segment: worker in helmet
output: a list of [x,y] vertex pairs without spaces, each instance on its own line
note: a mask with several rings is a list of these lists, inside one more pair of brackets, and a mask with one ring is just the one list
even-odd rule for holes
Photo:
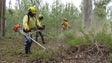
[[[42,26],[42,28],[37,28],[39,29],[36,33],[36,41],[38,41],[38,38],[40,34],[41,39],[43,44],[45,44],[43,32],[44,28],[45,30],[45,25],[40,22]],[[44,20],[43,19],[43,15],[41,14],[39,14],[38,19],[40,21]]]
[[[32,29],[33,31],[36,27],[37,25],[39,29],[40,28],[44,28],[43,27],[39,21],[39,20],[36,19],[35,14],[36,16],[36,11],[35,7],[31,7],[28,9],[28,13],[23,17],[23,31],[29,35],[31,37],[32,37],[32,33],[31,35]],[[24,47],[25,51],[26,54],[31,53],[30,49],[32,44],[32,40],[28,38],[25,36],[24,35],[25,41]]]
[[61,31],[68,30],[66,29],[71,28],[71,26],[68,21],[67,18],[64,18],[64,19],[61,24],[62,26]]

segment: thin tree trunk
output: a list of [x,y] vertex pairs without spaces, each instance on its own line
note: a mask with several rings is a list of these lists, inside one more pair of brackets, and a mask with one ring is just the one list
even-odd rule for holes
[[[0,34],[1,32],[1,24],[2,26],[1,21],[1,14],[2,8],[0,11]],[[2,6],[2,0],[0,0],[0,9]]]
[[1,13],[1,35],[4,36],[5,36],[5,0],[2,0]]
[[89,29],[90,29],[92,24],[93,18],[93,13],[92,6],[93,8],[92,4],[92,0],[83,0],[83,22],[84,28],[88,30]]

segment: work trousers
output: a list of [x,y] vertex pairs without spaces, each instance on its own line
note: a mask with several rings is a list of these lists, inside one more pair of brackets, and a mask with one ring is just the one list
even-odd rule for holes
[[38,38],[40,34],[41,39],[43,44],[45,44],[43,33],[41,31],[37,31],[39,32],[36,32],[36,41],[38,41]]
[[[25,42],[24,46],[25,52],[26,54],[31,53],[30,49],[33,41],[29,38],[25,36],[24,35]],[[31,37],[32,39],[32,35],[28,35]]]

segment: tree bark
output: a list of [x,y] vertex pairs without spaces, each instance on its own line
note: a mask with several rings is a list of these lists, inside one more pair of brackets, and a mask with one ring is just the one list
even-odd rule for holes
[[0,21],[1,33],[2,36],[5,36],[5,1],[7,0],[1,0],[0,2],[1,2],[0,6],[1,5],[0,7],[1,9],[0,14]]
[[92,6],[93,8],[92,4],[92,0],[83,0],[83,24],[84,28],[88,30],[89,29],[90,29],[92,24],[93,18],[93,13]]
[[[1,24],[2,26],[1,21],[1,14],[2,8],[0,11],[0,34],[1,32]],[[2,0],[0,0],[0,9],[2,6]]]

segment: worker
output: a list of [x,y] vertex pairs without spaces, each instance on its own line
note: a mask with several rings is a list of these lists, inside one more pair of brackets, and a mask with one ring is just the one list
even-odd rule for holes
[[[40,22],[40,24],[44,27],[40,28],[39,26],[37,33],[36,31],[36,41],[38,41],[38,38],[40,34],[41,39],[43,44],[45,44],[43,32],[44,28],[45,30],[45,25]],[[43,15],[41,14],[39,14],[38,20],[41,21],[43,20]]]
[[[33,31],[36,27],[37,26],[39,27],[37,28],[42,28],[44,27],[40,24],[39,20],[37,20],[35,16],[36,16],[36,11],[35,7],[29,7],[27,14],[23,17],[23,31],[31,37],[32,37],[32,33],[31,35],[32,29]],[[26,54],[31,53],[31,50],[30,49],[32,44],[32,40],[28,38],[25,36],[24,35],[25,41],[24,47],[25,51]]]
[[61,24],[62,25],[61,30],[62,31],[67,30],[67,29],[71,28],[71,26],[68,21],[67,18],[64,18],[64,19]]

